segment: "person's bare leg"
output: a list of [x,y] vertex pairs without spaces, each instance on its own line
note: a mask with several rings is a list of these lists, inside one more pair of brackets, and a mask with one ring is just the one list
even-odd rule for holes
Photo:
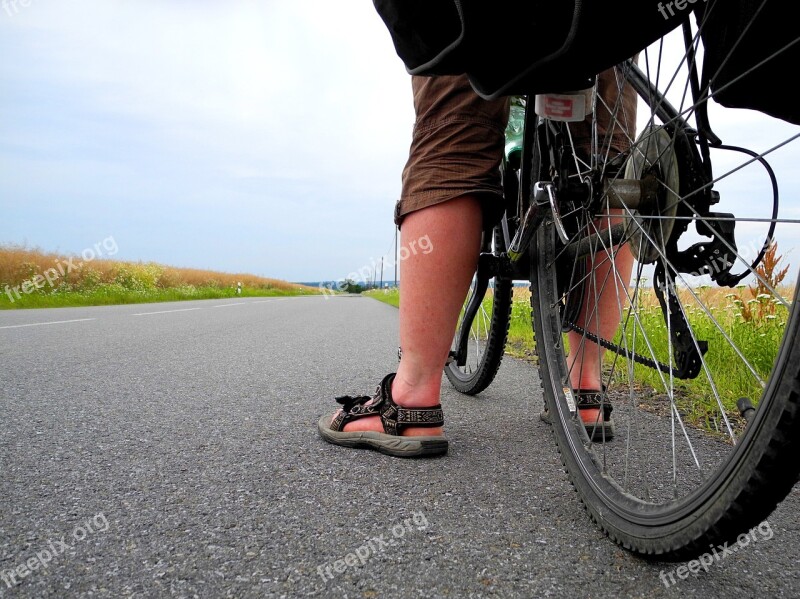
[[[407,214],[402,223],[401,234],[401,255],[407,255],[400,264],[401,281],[400,290],[400,342],[402,349],[402,357],[392,388],[393,400],[405,407],[429,407],[439,404],[441,379],[454,334],[459,314],[476,267],[480,248],[482,225],[482,211],[478,200],[471,196],[465,196]],[[374,416],[356,420],[344,426],[344,431],[383,431],[380,417]],[[409,427],[402,430],[404,435],[442,435],[442,428],[420,427]],[[426,248],[427,253],[421,252],[420,247]]]
[[[586,261],[589,278],[581,312],[577,324],[591,333],[606,339],[612,339],[621,321],[622,311],[626,305],[627,291],[634,260],[628,245],[616,249],[614,260],[609,260],[608,252],[601,252]],[[603,99],[595,116],[597,130],[593,132],[590,119],[573,127],[573,134],[581,151],[586,155],[590,155],[595,133],[602,146],[598,154],[613,157],[616,153],[625,151],[634,140],[638,98],[634,89],[628,84],[622,85],[623,80],[617,70],[612,67],[599,75],[597,91]],[[604,351],[600,346],[582,338],[579,333],[569,332],[568,337],[570,352],[567,362],[570,369],[570,379],[573,389],[601,390],[602,375],[601,370]],[[620,210],[614,210],[595,224],[602,230],[623,220]],[[585,421],[594,421],[599,410],[580,410]]]
[[[622,313],[627,301],[627,288],[630,278],[634,260],[628,244],[617,248],[614,259],[610,260],[607,253],[601,252],[587,259],[587,289],[577,324],[591,333],[606,339],[613,339],[621,320]],[[603,348],[584,338],[578,333],[571,331],[568,335],[570,351],[568,358],[568,366],[570,370],[570,379],[573,389],[601,390],[602,375],[601,375]],[[597,410],[580,410],[584,420],[593,421],[597,418]],[[598,224],[600,229],[605,229],[610,221],[612,226],[621,219],[612,217]]]

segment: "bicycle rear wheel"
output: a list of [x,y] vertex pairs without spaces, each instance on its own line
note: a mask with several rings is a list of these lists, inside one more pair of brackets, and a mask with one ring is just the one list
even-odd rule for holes
[[[640,74],[631,63],[615,68],[617,86],[632,86],[639,95],[637,136],[622,125],[633,121],[620,102],[610,104],[597,92],[589,149],[580,146],[574,124],[538,121],[531,167],[532,180],[552,180],[558,190],[561,218],[549,218],[536,234],[531,249],[532,318],[546,407],[567,471],[593,519],[617,542],[638,553],[682,556],[707,552],[718,543],[732,542],[764,520],[798,480],[800,439],[800,317],[795,306],[797,288],[772,241],[785,248],[798,239],[797,219],[778,218],[773,206],[773,181],[797,158],[798,127],[745,113],[758,124],[743,134],[759,148],[734,163],[720,156],[731,151],[717,142],[704,119],[705,104],[690,99],[691,73],[679,79],[688,57],[670,60],[673,40],[668,40],[640,54]],[[575,403],[578,388],[598,390],[602,409],[611,406],[616,436],[591,435]],[[628,205],[622,180],[639,184],[648,200]],[[708,103],[709,118],[723,124],[732,112]],[[625,129],[630,147],[614,147],[612,132]],[[776,178],[763,166],[765,156],[775,163]],[[604,111],[612,115],[608,127],[600,122]],[[778,139],[765,139],[768,128]]]

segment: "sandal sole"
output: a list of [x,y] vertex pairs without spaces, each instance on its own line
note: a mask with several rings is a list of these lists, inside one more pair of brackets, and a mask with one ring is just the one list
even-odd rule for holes
[[[613,420],[609,420],[602,423],[590,423],[584,422],[584,427],[588,435],[593,442],[602,441],[611,441],[615,436],[615,426]],[[540,419],[547,424],[552,426],[552,420],[548,411],[547,410],[540,412]]]
[[428,457],[446,454],[448,450],[448,440],[442,436],[397,436],[376,432],[338,432],[330,429],[331,415],[321,416],[318,422],[319,432],[323,439],[333,444],[351,448],[369,448],[394,457]]
[[584,422],[584,426],[588,435],[593,442],[602,441],[609,441],[613,439],[615,435],[615,428],[613,420],[605,421],[596,423],[592,422]]

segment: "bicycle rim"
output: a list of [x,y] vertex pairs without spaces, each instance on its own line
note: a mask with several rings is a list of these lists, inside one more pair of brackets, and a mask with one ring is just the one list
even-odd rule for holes
[[[798,480],[798,465],[787,457],[797,452],[800,352],[797,346],[796,272],[768,241],[777,240],[779,248],[788,248],[798,236],[797,208],[783,206],[784,217],[773,218],[771,179],[759,159],[772,161],[779,180],[797,154],[798,127],[752,113],[707,105],[712,127],[726,142],[751,146],[755,152],[730,163],[726,148],[706,148],[696,102],[692,98],[686,55],[673,57],[673,49],[683,41],[681,31],[639,54],[639,68],[666,97],[658,97],[651,86],[635,81],[639,96],[635,134],[622,125],[633,121],[621,102],[610,103],[594,90],[593,105],[614,115],[608,130],[593,121],[589,150],[579,148],[578,133],[571,124],[540,126],[532,170],[534,179],[567,179],[588,184],[595,201],[575,201],[562,211],[568,243],[561,242],[552,219],[538,231],[531,248],[532,315],[545,399],[567,470],[593,518],[619,543],[641,553],[682,555],[708,550],[709,544],[729,541],[763,521]],[[648,178],[658,187],[648,206],[612,210],[599,186],[616,179],[643,181]],[[603,407],[613,405],[614,438],[590,433],[575,405],[578,388],[599,390]],[[629,64],[614,70],[620,88],[636,79]],[[621,148],[610,132],[627,132],[628,147]],[[736,403],[744,396],[756,409],[742,413]],[[729,132],[723,126],[733,113],[740,123]],[[722,230],[719,223],[735,225],[733,235]],[[742,130],[744,117],[753,120],[753,129]],[[665,99],[677,109],[673,115],[664,110]],[[728,287],[740,272],[746,277]]]

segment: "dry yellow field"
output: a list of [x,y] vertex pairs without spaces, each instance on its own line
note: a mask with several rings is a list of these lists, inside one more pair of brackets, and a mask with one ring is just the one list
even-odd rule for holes
[[[300,286],[280,280],[241,273],[228,273],[197,269],[172,267],[154,263],[124,262],[101,258],[84,261],[83,257],[65,255],[17,246],[0,246],[0,286],[17,287],[51,269],[55,269],[54,288],[65,285],[78,289],[104,284],[118,283],[131,278],[141,279],[149,287],[165,289],[183,286],[233,288],[240,282],[247,288],[286,290],[297,290]],[[306,288],[310,292],[319,290]]]

